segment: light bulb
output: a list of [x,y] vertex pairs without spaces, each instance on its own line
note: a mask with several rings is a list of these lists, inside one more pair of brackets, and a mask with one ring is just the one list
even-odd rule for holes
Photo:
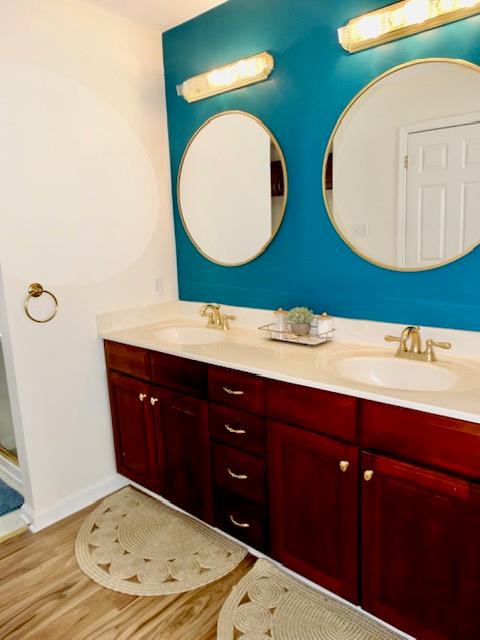
[[458,0],[439,0],[439,7],[440,13],[442,12],[446,12],[454,10],[457,6],[458,4]]
[[260,59],[251,59],[249,60],[243,60],[222,69],[213,70],[207,74],[207,81],[210,86],[215,87],[220,87],[236,83],[241,79],[245,79],[254,77],[263,72],[266,67],[266,63]]
[[429,0],[409,0],[404,8],[405,16],[407,24],[417,24],[421,23],[425,21],[429,18]]
[[397,29],[403,27],[405,24],[405,18],[406,18],[405,14],[404,7],[400,8],[390,12],[389,11],[388,18],[391,28]]
[[372,15],[360,18],[354,26],[356,32],[361,38],[366,39],[374,38],[379,36],[383,32],[382,23],[382,19],[380,15]]

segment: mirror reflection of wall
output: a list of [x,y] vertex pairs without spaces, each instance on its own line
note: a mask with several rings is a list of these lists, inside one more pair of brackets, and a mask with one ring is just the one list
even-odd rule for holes
[[371,85],[354,101],[338,123],[327,152],[324,170],[324,190],[327,207],[337,229],[347,243],[363,257],[388,268],[403,270],[421,270],[435,267],[462,256],[480,243],[480,69],[474,65],[453,60],[425,60],[395,69]]
[[207,121],[195,134],[186,149],[179,172],[178,189],[178,200],[183,224],[190,238],[200,252],[209,259],[222,265],[233,266],[248,262],[258,256],[269,244],[277,232],[284,215],[287,193],[285,161],[279,146],[271,133],[257,118],[242,112],[224,112]]

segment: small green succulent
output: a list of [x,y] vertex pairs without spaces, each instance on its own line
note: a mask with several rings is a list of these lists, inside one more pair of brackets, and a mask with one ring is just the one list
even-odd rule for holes
[[287,318],[287,322],[293,325],[298,324],[310,324],[314,317],[313,311],[306,307],[296,307],[291,309],[288,313]]

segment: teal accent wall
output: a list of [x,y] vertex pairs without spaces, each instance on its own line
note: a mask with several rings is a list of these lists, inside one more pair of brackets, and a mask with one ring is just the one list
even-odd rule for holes
[[[331,224],[322,197],[321,172],[324,153],[332,128],[345,106],[364,85],[389,68],[416,58],[437,57],[461,58],[480,64],[480,16],[475,17],[353,55],[345,53],[338,44],[337,29],[352,17],[385,5],[386,0],[231,0],[164,34],[164,55],[180,299],[185,300],[212,301],[249,307],[270,308],[308,305],[318,312],[326,309],[332,314],[354,318],[480,330],[480,248],[450,265],[426,272],[400,273],[376,267],[353,253],[337,234]],[[277,236],[264,254],[248,265],[232,268],[215,265],[201,256],[190,242],[179,219],[176,200],[176,179],[182,152],[195,130],[210,116],[229,109],[245,110],[262,119],[278,139],[286,157],[289,179],[289,199],[285,218]],[[191,76],[264,50],[271,51],[277,65],[269,81],[191,104],[176,95],[176,85]]]

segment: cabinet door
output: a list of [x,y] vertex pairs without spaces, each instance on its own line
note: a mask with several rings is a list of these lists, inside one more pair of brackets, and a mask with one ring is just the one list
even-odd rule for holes
[[362,483],[363,522],[362,531],[362,605],[368,611],[416,637],[427,640],[451,640],[459,638],[472,639],[473,620],[467,620],[472,614],[471,591],[473,580],[469,578],[471,559],[467,556],[469,533],[467,525],[471,488],[467,482],[417,466],[370,454],[362,454]]
[[159,454],[150,401],[150,385],[125,375],[109,371],[109,387],[115,447],[117,467],[118,472],[136,482],[156,492],[161,490]]
[[208,428],[208,406],[206,402],[195,398],[158,389],[154,396],[159,398],[155,412],[157,427],[161,429],[165,445],[166,485],[164,494],[167,499],[188,512],[209,522],[213,521],[210,461],[210,448]]
[[332,591],[356,603],[357,597],[357,551],[358,529],[357,513],[358,467],[358,449],[352,446],[277,422],[268,422],[268,457],[272,556],[292,569]]

